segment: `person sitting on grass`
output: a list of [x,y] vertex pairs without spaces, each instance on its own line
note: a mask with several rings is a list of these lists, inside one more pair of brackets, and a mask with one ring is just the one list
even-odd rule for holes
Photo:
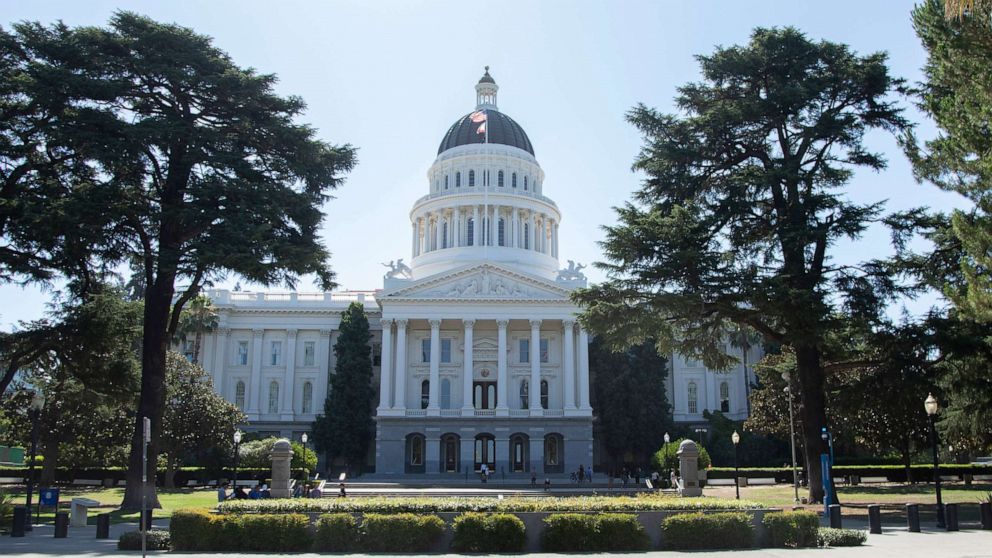
[[239,500],[246,499],[250,498],[246,492],[245,493],[244,487],[236,487],[233,492],[232,497]]
[[295,498],[301,498],[304,494],[305,488],[303,483],[297,482],[294,486],[292,497]]
[[254,500],[261,499],[261,494],[260,485],[255,484],[249,492],[248,494],[248,498]]
[[265,499],[271,498],[271,493],[269,488],[267,484],[263,484],[261,487],[260,494],[260,498]]
[[223,502],[228,498],[227,491],[228,483],[225,482],[219,486],[217,493],[218,502]]
[[322,492],[319,487],[320,486],[314,485],[312,489],[310,490],[309,497],[312,498],[322,498],[323,496]]

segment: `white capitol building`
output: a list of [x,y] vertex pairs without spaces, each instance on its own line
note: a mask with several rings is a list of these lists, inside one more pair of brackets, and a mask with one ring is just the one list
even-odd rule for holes
[[[580,266],[559,264],[558,231],[562,216],[553,200],[544,195],[545,177],[524,129],[497,108],[498,87],[487,71],[476,86],[476,109],[455,122],[445,134],[428,174],[428,193],[415,201],[410,213],[412,258],[393,262],[381,290],[317,294],[208,291],[219,312],[219,327],[205,339],[201,363],[212,376],[218,393],[246,410],[249,430],[299,438],[321,411],[334,365],[333,349],[342,311],[353,301],[363,302],[373,330],[373,361],[378,393],[376,440],[368,461],[378,474],[452,474],[487,467],[510,474],[555,474],[594,464],[593,411],[590,400],[589,337],[575,319],[580,310],[568,297],[573,289],[587,285]],[[677,421],[700,422],[704,410],[722,410],[735,420],[746,417],[744,369],[718,374],[676,357],[669,367],[668,395]],[[748,362],[758,360],[754,350]]]

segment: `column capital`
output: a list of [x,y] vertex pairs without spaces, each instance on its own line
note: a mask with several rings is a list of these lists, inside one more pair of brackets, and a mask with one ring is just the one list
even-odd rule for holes
[[294,328],[290,328],[286,330],[289,337],[293,337],[297,336],[298,332],[298,329]]
[[432,329],[439,329],[441,324],[441,320],[439,319],[432,319],[427,321]]
[[325,329],[321,329],[318,334],[322,337],[330,337],[332,332],[331,330]]
[[499,329],[504,329],[508,326],[509,320],[505,319],[501,319],[496,321],[497,325]]
[[222,327],[217,329],[218,334],[224,336],[224,337],[228,337],[231,335],[232,329],[228,327]]
[[574,331],[574,327],[576,322],[576,320],[572,319],[563,319],[562,322],[563,327],[566,331],[570,330]]
[[539,329],[542,323],[542,320],[538,319],[533,319],[529,321],[529,322],[532,329]]
[[260,336],[264,334],[264,329],[258,328],[254,328],[250,331],[252,331],[253,336]]
[[469,329],[474,328],[476,321],[473,317],[469,319],[463,319],[463,324],[466,329]]
[[408,323],[408,319],[404,318],[399,318],[395,320],[395,323],[398,329],[404,329],[406,328]]
[[384,318],[380,320],[381,325],[383,329],[390,328],[393,324],[394,320],[390,318]]

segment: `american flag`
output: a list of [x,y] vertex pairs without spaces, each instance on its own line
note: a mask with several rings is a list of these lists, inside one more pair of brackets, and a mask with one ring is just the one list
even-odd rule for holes
[[485,111],[475,111],[470,116],[471,121],[475,123],[481,123],[487,121],[487,115]]

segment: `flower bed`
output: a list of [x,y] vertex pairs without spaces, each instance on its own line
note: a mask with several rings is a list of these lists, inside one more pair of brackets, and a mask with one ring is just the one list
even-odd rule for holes
[[341,499],[297,499],[229,500],[218,505],[220,513],[331,513],[340,512],[363,513],[398,513],[495,512],[515,513],[524,512],[610,512],[747,510],[760,509],[760,505],[754,502],[707,498],[684,498],[654,495],[640,495],[635,497],[591,496],[560,498],[555,497],[535,498],[507,498],[502,500],[491,498],[446,498],[384,497]]

